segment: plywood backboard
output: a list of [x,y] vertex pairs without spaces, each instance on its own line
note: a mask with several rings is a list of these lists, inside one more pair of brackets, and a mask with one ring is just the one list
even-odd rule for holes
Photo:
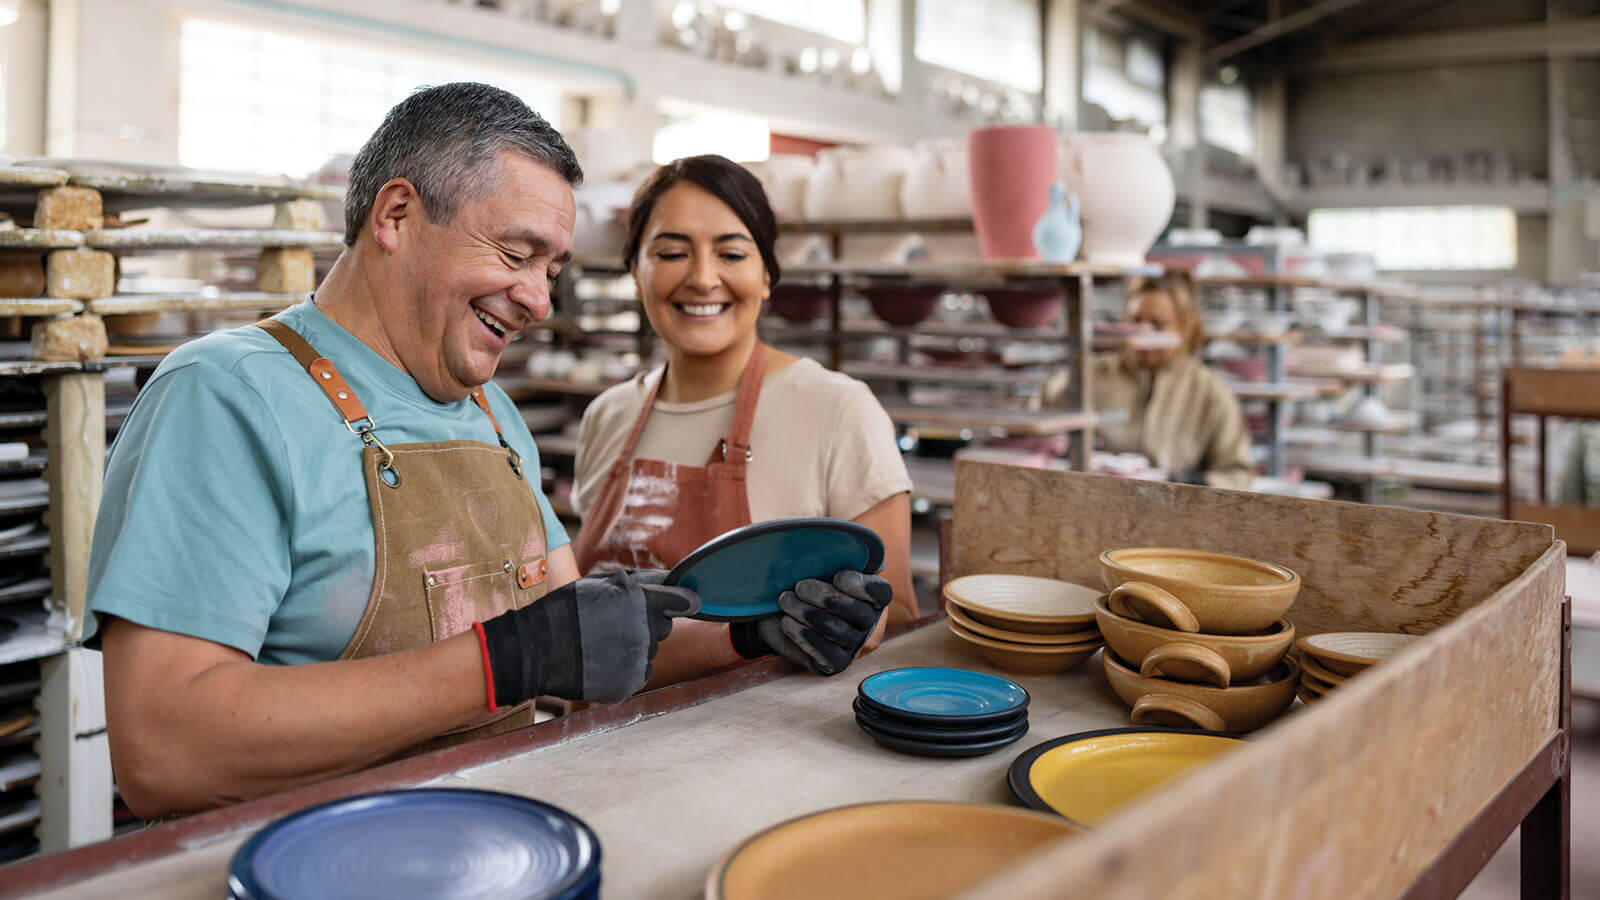
[[1097,555],[1109,548],[1137,545],[1181,547],[1241,555],[1285,565],[1302,575],[1303,588],[1287,615],[1303,634],[1350,630],[1425,633],[1447,623],[1528,569],[1553,544],[1553,530],[1546,526],[1394,508],[1301,499],[1145,481],[958,461],[952,575],[998,572],[1044,576],[1092,586],[1102,585]]

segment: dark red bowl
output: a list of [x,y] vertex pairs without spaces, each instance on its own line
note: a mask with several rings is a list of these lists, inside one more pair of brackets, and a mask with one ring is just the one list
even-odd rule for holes
[[995,319],[1009,327],[1026,328],[1042,327],[1051,324],[1064,302],[1065,296],[1060,290],[1046,289],[1001,288],[984,291],[984,296]]

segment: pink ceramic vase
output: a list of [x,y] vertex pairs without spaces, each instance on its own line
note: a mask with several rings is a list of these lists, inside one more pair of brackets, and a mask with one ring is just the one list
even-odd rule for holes
[[975,228],[981,252],[986,259],[1039,259],[1031,238],[1033,227],[1048,207],[1050,186],[1057,178],[1057,135],[1050,127],[1039,125],[999,126],[974,129],[968,133],[969,176]]

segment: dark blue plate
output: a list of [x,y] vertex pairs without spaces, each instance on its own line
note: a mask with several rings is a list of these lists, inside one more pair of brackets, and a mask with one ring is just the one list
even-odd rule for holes
[[995,724],[970,726],[935,726],[904,723],[882,714],[868,707],[858,698],[852,706],[858,722],[875,730],[896,737],[933,743],[967,743],[998,738],[1008,735],[1026,720],[1026,711]]
[[1027,708],[1030,698],[1025,689],[1010,680],[986,673],[962,669],[938,667],[909,667],[883,671],[863,679],[858,686],[858,694],[864,705],[876,712],[903,723],[950,726],[973,726],[996,723],[1014,717]]
[[958,743],[932,742],[903,738],[880,731],[858,719],[858,727],[881,745],[893,750],[916,755],[935,757],[965,757],[986,754],[1019,741],[1026,733],[1029,726],[1025,719],[1012,732],[995,739]]
[[282,818],[259,831],[234,854],[229,871],[229,891],[236,900],[360,900],[517,898],[531,900],[585,900],[598,895],[601,853],[597,836],[583,821],[556,807],[516,795],[461,789],[416,789],[361,795],[319,805]]
[[841,571],[852,570],[875,574],[882,568],[884,555],[883,541],[871,529],[850,521],[825,518],[791,518],[761,522],[735,529],[706,542],[679,562],[665,578],[665,585],[681,585],[701,595],[702,609],[694,618],[710,621],[733,622],[779,613],[778,596],[808,577],[828,581]]

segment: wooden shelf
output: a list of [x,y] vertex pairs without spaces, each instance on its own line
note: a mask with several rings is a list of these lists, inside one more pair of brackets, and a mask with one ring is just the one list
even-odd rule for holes
[[896,424],[930,427],[954,427],[1022,436],[1055,434],[1080,430],[1093,427],[1097,420],[1094,413],[1079,411],[1043,411],[950,407],[917,406],[902,404],[885,404],[885,410]]
[[21,187],[42,188],[58,186],[66,184],[69,178],[68,172],[62,170],[30,166],[12,165],[0,166],[0,188],[17,188]]
[[783,234],[870,234],[963,232],[970,233],[974,231],[973,219],[968,218],[920,220],[899,219],[893,220],[865,220],[790,221],[778,223],[778,233]]
[[1228,385],[1238,399],[1245,400],[1305,401],[1323,396],[1325,391],[1316,381],[1276,383],[1264,382],[1232,382]]
[[1059,279],[1083,276],[1114,278],[1136,277],[1160,274],[1164,269],[1157,264],[1119,265],[1079,262],[1063,265],[1024,260],[1012,261],[975,261],[898,264],[894,263],[825,263],[786,267],[785,274],[794,278],[822,276],[854,276],[864,278],[891,278],[926,283],[959,283],[1011,279]]
[[497,376],[494,381],[515,400],[537,394],[559,394],[580,397],[594,397],[620,381],[602,382],[575,382],[567,379],[520,376]]
[[535,435],[535,443],[540,455],[541,461],[552,458],[574,458],[578,448],[577,436],[564,433],[555,434]]
[[199,294],[172,293],[168,294],[124,294],[88,302],[88,311],[102,316],[139,314],[174,311],[248,311],[277,312],[306,300],[305,294],[275,294],[259,292],[241,292],[237,293]]
[[342,233],[327,231],[300,231],[277,229],[150,229],[132,227],[124,229],[93,231],[81,236],[81,242],[93,248],[128,253],[185,250],[251,248],[290,248],[320,250],[335,250],[344,248]]
[[1349,369],[1322,369],[1303,367],[1289,367],[1288,374],[1293,377],[1334,380],[1351,383],[1380,383],[1403,382],[1416,377],[1415,367],[1410,364],[1388,364],[1374,366],[1370,365]]
[[42,658],[65,650],[70,644],[65,635],[47,626],[46,613],[41,609],[30,609],[20,613],[11,615],[18,623],[18,628],[0,641],[0,665]]
[[1267,289],[1281,287],[1322,287],[1325,283],[1313,278],[1285,275],[1274,276],[1270,275],[1258,275],[1256,276],[1218,276],[1204,277],[1197,279],[1202,288],[1221,287],[1233,287],[1249,289]]
[[1326,426],[1334,430],[1346,432],[1395,435],[1409,433],[1417,427],[1418,423],[1414,417],[1404,416],[1399,416],[1383,423],[1368,423],[1346,420],[1335,421]]
[[[938,339],[942,340],[977,339],[993,342],[1024,342],[1064,344],[1071,340],[1063,328],[1014,328],[990,321],[973,321],[963,322],[932,319],[914,326],[893,326],[876,319],[848,319],[841,323],[840,335],[847,338],[881,337]],[[1099,335],[1091,338],[1095,351],[1112,351],[1126,348],[1141,349],[1163,349],[1177,345],[1179,339],[1166,333],[1151,332],[1127,335]],[[811,325],[791,323],[777,318],[767,318],[761,324],[761,335],[772,340],[825,340],[833,336],[824,320]]]
[[1488,466],[1415,459],[1394,460],[1393,467],[1396,475],[1416,485],[1463,491],[1499,491],[1502,481],[1502,474],[1499,465]]
[[865,380],[891,380],[947,383],[972,386],[1021,387],[1041,385],[1053,375],[1048,371],[1014,371],[992,368],[869,362],[845,362],[841,370],[845,374]]
[[0,230],[0,249],[34,249],[38,250],[69,249],[83,246],[85,242],[85,233],[81,231],[61,229],[12,228]]
[[1411,337],[1407,330],[1391,326],[1373,328],[1361,326],[1352,326],[1336,332],[1313,332],[1312,338],[1329,342],[1358,342],[1375,341],[1385,343],[1406,343]]
[[1504,379],[1515,401],[1512,414],[1530,414],[1579,418],[1600,418],[1600,369],[1569,369],[1519,367],[1504,369]]
[[79,173],[43,167],[33,176],[17,171],[33,167],[14,166],[6,168],[15,178],[0,177],[0,205],[31,214],[37,199],[37,188],[67,183],[101,191],[105,211],[114,214],[129,210],[155,208],[226,208],[272,204],[299,199],[338,202],[344,198],[342,189],[291,183],[287,179],[259,178],[196,171],[190,172],[177,168],[143,171],[130,166],[127,171],[86,171]]
[[1265,335],[1244,331],[1236,331],[1231,333],[1218,335],[1207,335],[1208,339],[1214,341],[1226,341],[1243,344],[1262,345],[1291,345],[1300,343],[1302,339],[1301,333],[1295,330],[1290,330],[1278,335]]
[[83,304],[76,300],[49,298],[0,298],[0,317],[45,317],[74,314],[83,310]]

